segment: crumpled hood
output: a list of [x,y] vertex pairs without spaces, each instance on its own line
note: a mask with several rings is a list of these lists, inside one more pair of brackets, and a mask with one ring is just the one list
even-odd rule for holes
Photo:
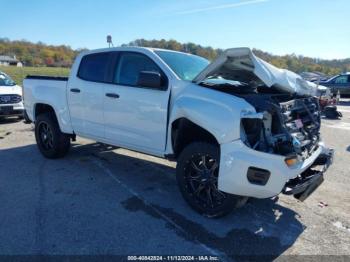
[[282,91],[285,91],[293,94],[296,93],[300,95],[316,95],[317,85],[305,80],[300,76],[286,69],[280,69],[255,56],[250,48],[235,48],[227,50],[214,61],[205,68],[193,81],[198,84],[207,78],[210,77],[220,76],[226,79],[239,81],[248,83],[255,82],[258,84],[262,82],[264,84],[269,87],[273,86]]
[[4,95],[13,94],[21,95],[22,97],[22,87],[21,87],[17,85],[13,86],[0,86],[0,95]]

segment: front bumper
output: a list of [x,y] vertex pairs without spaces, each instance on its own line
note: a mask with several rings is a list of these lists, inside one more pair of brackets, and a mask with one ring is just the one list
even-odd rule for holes
[[6,117],[9,116],[22,116],[24,112],[24,106],[22,102],[15,104],[1,104],[0,107],[0,116]]
[[287,182],[287,183],[282,192],[283,194],[290,195],[294,195],[294,197],[301,201],[303,201],[308,197],[323,183],[324,179],[323,177],[325,172],[332,163],[333,162],[334,150],[330,149],[321,154],[311,166],[298,177]]
[[[294,179],[314,165],[318,161],[319,157],[328,152],[328,150],[321,141],[319,144],[317,150],[307,159],[291,167],[286,165],[284,156],[261,152],[248,148],[240,139],[229,143],[221,145],[221,155],[218,182],[218,189],[224,192],[237,195],[259,198],[267,198],[275,196],[282,192],[288,182],[289,181]],[[269,172],[269,177],[266,183],[258,185],[249,181],[247,176],[248,171],[252,168],[265,170]]]

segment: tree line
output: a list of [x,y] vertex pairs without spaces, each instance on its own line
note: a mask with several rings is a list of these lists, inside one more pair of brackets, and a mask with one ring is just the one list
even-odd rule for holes
[[30,42],[25,40],[15,41],[11,41],[6,38],[0,38],[0,55],[5,55],[15,57],[25,65],[23,66],[31,66],[38,67],[42,66],[53,67],[70,67],[75,57],[80,50],[74,50],[70,47],[65,45],[54,46],[52,45],[47,45],[41,42],[35,43]]
[[[47,45],[41,42],[35,43],[23,40],[17,41],[11,41],[5,38],[0,38],[0,55],[7,55],[14,56],[26,66],[68,67],[71,66],[77,54],[84,49],[79,49],[75,50],[68,46],[64,45],[57,46]],[[338,59],[328,60],[308,57],[294,54],[279,56],[253,48],[253,51],[257,56],[278,67],[285,68],[298,73],[305,72],[319,72],[329,76],[344,72],[350,71],[350,58],[346,59]],[[121,46],[139,46],[161,48],[185,52],[197,55],[213,60],[224,51],[222,49],[202,46],[194,43],[181,43],[175,40],[152,40],[138,39]]]

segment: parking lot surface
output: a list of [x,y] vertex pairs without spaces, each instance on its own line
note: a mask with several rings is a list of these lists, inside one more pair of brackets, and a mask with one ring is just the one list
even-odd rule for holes
[[20,254],[25,255],[41,254],[80,255],[217,255],[227,259],[242,255],[270,255],[274,258],[282,258],[288,255],[350,255],[350,101],[344,99],[339,107],[344,116],[342,120],[322,120],[322,135],[326,144],[335,149],[335,161],[326,174],[325,181],[318,190],[303,203],[291,197],[281,195],[278,199],[252,199],[242,208],[228,216],[218,219],[208,219],[197,214],[184,202],[177,188],[175,177],[175,163],[126,150],[104,145],[80,138],[74,143],[68,156],[59,160],[48,160],[41,155],[36,146],[32,125],[27,125],[16,120],[3,120],[0,124],[0,255]]

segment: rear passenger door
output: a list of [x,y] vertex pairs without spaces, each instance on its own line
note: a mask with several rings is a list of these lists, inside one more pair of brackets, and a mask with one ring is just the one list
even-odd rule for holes
[[113,80],[112,75],[111,66],[113,58],[113,52],[102,52],[98,53],[88,54],[83,57],[80,64],[77,75],[70,78],[68,85],[68,102],[73,129],[76,134],[96,139],[105,138],[103,114],[104,106],[103,108],[105,89],[104,91],[106,85],[111,85]]
[[[121,52],[117,55],[113,77],[114,86],[105,86],[104,109],[105,128],[106,138],[114,144],[121,145],[128,148],[148,153],[158,154],[165,151],[167,123],[167,113],[170,89],[168,86],[168,78],[160,68],[151,58],[144,54],[136,52]],[[162,88],[156,89],[149,88],[137,85],[139,74],[143,71],[148,71],[159,72],[162,76]]]

